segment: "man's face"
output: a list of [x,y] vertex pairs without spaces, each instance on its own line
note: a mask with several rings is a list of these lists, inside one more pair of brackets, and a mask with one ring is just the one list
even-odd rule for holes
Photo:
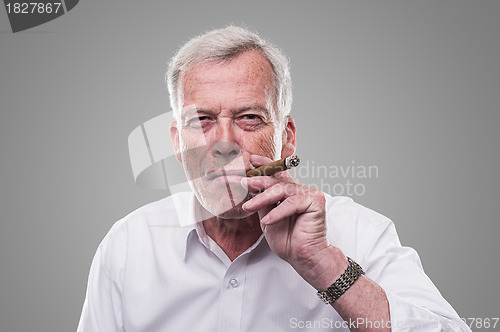
[[191,186],[200,202],[211,214],[226,218],[241,218],[248,215],[240,206],[246,201],[248,193],[241,185],[241,179],[251,167],[249,157],[253,154],[264,156],[273,159],[281,154],[281,132],[277,116],[268,109],[269,92],[273,90],[272,70],[268,61],[257,51],[248,51],[223,64],[210,62],[197,65],[183,75],[184,102],[180,120],[171,126],[171,135],[178,157],[182,163]]

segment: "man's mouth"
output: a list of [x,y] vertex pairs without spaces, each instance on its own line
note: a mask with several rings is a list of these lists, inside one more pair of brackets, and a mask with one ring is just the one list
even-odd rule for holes
[[246,170],[244,169],[227,169],[221,168],[223,169],[212,170],[214,171],[208,171],[206,175],[206,178],[211,181],[217,179],[231,181],[229,182],[241,181],[241,178],[246,176]]

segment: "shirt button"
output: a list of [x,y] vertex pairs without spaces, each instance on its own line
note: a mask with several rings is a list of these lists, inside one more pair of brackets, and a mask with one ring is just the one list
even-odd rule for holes
[[236,278],[232,278],[230,281],[231,288],[232,287],[234,288],[238,286],[238,284],[239,284],[237,279]]

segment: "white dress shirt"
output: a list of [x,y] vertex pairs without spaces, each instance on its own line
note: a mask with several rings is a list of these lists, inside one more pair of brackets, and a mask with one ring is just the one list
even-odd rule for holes
[[[116,223],[111,229],[98,248],[91,266],[86,297],[78,328],[78,332],[151,331],[212,331],[216,332],[257,331],[349,331],[349,326],[330,305],[326,305],[316,296],[316,290],[301,278],[289,264],[274,255],[263,236],[252,246],[232,262],[216,243],[204,231],[202,224],[194,222],[194,196],[191,192],[174,195],[142,207]],[[411,248],[401,246],[393,224],[389,219],[344,197],[332,197],[325,194],[327,201],[327,217],[329,241],[362,266],[367,276],[384,288],[390,307],[392,331],[470,331],[424,273],[417,253]],[[389,322],[366,322],[375,326]]]

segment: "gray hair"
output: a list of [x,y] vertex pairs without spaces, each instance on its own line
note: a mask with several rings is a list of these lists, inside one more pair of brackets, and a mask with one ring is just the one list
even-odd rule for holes
[[198,63],[215,61],[221,63],[232,59],[244,52],[250,50],[258,50],[269,62],[273,71],[274,85],[274,102],[271,102],[271,106],[276,105],[280,120],[282,120],[290,113],[292,101],[291,79],[290,74],[288,60],[281,52],[281,51],[270,43],[262,39],[258,35],[240,27],[232,26],[211,31],[203,35],[194,38],[187,42],[170,61],[166,77],[170,98],[170,102],[176,118],[180,115],[180,111],[183,105],[182,74],[190,69]]

